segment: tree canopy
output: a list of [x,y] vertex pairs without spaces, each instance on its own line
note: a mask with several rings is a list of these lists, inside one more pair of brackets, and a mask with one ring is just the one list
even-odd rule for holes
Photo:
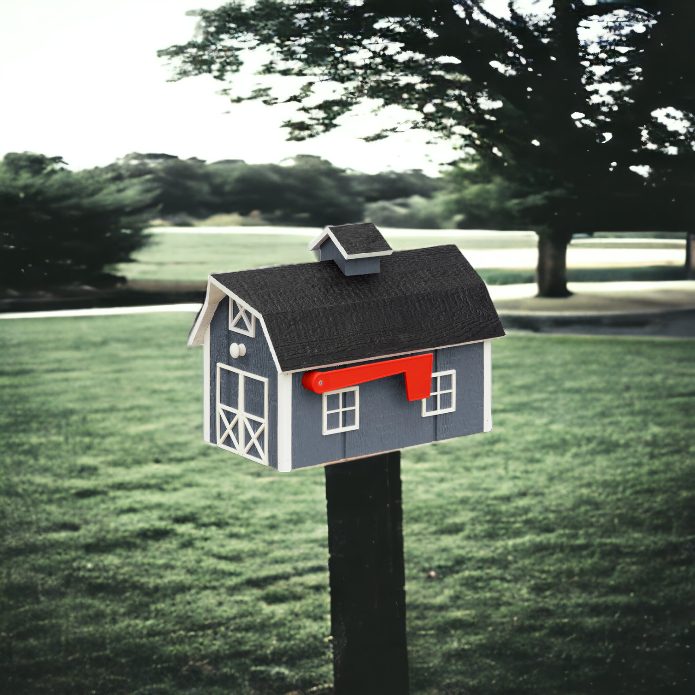
[[[695,61],[687,59],[695,23],[695,4],[674,0],[509,0],[505,12],[493,13],[484,0],[328,0],[320,3],[296,0],[258,0],[228,3],[215,10],[199,11],[199,34],[189,42],[160,52],[176,64],[176,77],[209,74],[227,85],[234,99],[260,99],[269,105],[283,101],[297,104],[299,117],[287,123],[292,138],[310,137],[335,127],[346,113],[365,101],[377,107],[401,106],[411,115],[405,125],[421,126],[458,143],[463,155],[475,157],[487,175],[504,179],[509,189],[509,211],[515,213],[514,223],[535,228],[540,236],[538,277],[541,294],[565,296],[565,250],[573,233],[601,229],[687,229],[692,223],[688,201],[692,193],[695,128]],[[258,87],[248,94],[234,94],[234,78],[252,50],[261,48],[266,58],[260,72]]]
[[8,153],[0,162],[0,286],[14,288],[41,288],[74,283],[101,283],[115,279],[108,274],[109,266],[129,260],[131,254],[145,243],[144,229],[152,211],[153,193],[148,183],[142,180],[116,181],[104,168],[74,172],[65,167],[62,158],[30,153]]
[[225,160],[209,163],[196,158],[184,159],[161,153],[131,153],[106,168],[113,176],[123,181],[144,176],[152,184],[161,217],[174,223],[183,223],[221,213],[236,213],[244,217],[254,215],[254,219],[271,224],[322,226],[326,224],[361,220],[365,214],[365,206],[370,203],[419,196],[430,196],[442,187],[442,181],[425,175],[422,171],[388,172],[369,174],[343,169],[322,158],[308,155],[299,155],[281,164],[251,164],[241,160]]

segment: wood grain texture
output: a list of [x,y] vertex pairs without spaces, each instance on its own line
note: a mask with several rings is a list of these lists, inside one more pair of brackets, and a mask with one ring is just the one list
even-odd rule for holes
[[445,439],[482,432],[484,425],[484,349],[482,343],[445,348],[434,351],[434,371],[456,370],[456,411],[422,418],[422,401],[407,401],[403,375],[398,375],[360,384],[360,428],[354,431],[322,435],[322,396],[302,387],[302,372],[293,373],[292,386],[292,468],[299,468],[397,450]]
[[442,440],[482,432],[484,428],[484,343],[461,346],[436,351],[436,371],[455,370],[457,386],[456,391],[456,408],[454,412],[436,415],[436,440]]
[[329,548],[329,561],[335,693],[339,695],[406,694],[408,690],[408,665],[406,635],[405,578],[403,552],[401,483],[400,478],[400,451],[329,466],[325,468]]

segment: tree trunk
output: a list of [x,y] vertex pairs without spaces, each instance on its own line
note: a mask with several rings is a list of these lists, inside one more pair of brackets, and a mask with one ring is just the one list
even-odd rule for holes
[[695,232],[688,232],[686,235],[686,248],[685,271],[686,278],[695,279]]
[[538,260],[536,277],[538,288],[538,297],[567,297],[571,294],[567,287],[566,258],[567,248],[571,239],[571,235],[561,234],[540,234],[538,242]]

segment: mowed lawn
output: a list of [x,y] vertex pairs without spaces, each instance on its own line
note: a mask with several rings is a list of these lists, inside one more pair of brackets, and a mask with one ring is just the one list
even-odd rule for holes
[[[226,272],[284,263],[300,263],[314,261],[314,256],[307,248],[310,237],[275,234],[223,234],[207,232],[203,229],[192,228],[189,232],[152,234],[149,245],[134,254],[134,262],[119,266],[114,269],[131,281],[150,283],[163,283],[170,286],[179,283],[197,283],[203,289],[209,272]],[[400,236],[388,237],[395,251],[444,244],[458,244],[464,252],[478,250],[495,250],[514,253],[535,248],[535,238],[525,234],[476,235],[455,237],[438,236],[435,230],[422,230],[422,236],[404,237]],[[679,280],[684,278],[683,266],[660,265],[655,261],[654,265],[602,267],[569,267],[569,281]],[[527,269],[503,267],[477,269],[488,284],[534,283],[533,259]],[[654,250],[662,247],[654,243],[640,244],[633,239],[627,244],[617,240],[608,244],[582,239],[581,246],[585,248],[599,248],[601,253],[612,253],[618,259],[621,248]],[[673,241],[663,241],[663,248],[673,248]]]
[[[314,260],[314,254],[307,249],[311,236],[272,234],[255,234],[251,231],[247,234],[223,234],[192,228],[189,232],[152,234],[149,245],[134,254],[135,262],[121,265],[118,270],[132,280],[152,280],[170,282],[200,282],[203,286],[209,272],[227,272],[269,265],[310,262]],[[401,250],[461,242],[457,238],[437,236],[434,230],[430,235],[425,231],[421,237],[401,237],[389,238],[395,250]],[[523,236],[517,239],[505,235],[503,244],[504,248],[521,249],[530,247],[528,239]],[[472,247],[480,247],[479,241]],[[486,248],[491,242],[485,242]]]
[[[331,669],[324,482],[322,469],[281,475],[201,443],[201,352],[183,348],[192,316],[179,315],[0,321],[1,543],[0,693],[330,693]],[[427,694],[690,694],[695,692],[695,342],[686,341],[512,335],[493,345],[495,432],[404,452],[403,470],[408,623],[412,692]]]

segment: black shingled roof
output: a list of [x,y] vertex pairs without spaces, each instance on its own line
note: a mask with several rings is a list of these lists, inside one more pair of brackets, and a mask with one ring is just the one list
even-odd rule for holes
[[381,258],[381,273],[358,276],[345,276],[333,261],[281,266],[212,275],[216,280],[262,314],[282,370],[287,371],[334,364],[476,341],[503,336],[504,330],[484,283],[455,245],[446,245],[399,252]]
[[390,246],[376,226],[372,223],[357,223],[328,227],[348,255],[356,254],[375,253],[392,250]]

